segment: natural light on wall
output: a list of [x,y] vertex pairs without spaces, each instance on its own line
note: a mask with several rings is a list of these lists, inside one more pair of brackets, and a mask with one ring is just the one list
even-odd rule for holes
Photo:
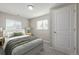
[[45,20],[41,20],[37,21],[37,29],[40,30],[47,30],[48,28],[48,20],[46,18]]
[[7,30],[16,29],[21,29],[22,27],[22,23],[19,21],[8,19],[6,19],[6,28]]

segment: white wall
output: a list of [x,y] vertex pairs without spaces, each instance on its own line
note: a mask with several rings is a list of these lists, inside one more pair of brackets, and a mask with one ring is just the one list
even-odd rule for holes
[[[35,36],[39,37],[48,42],[50,42],[50,34],[49,36],[50,32],[50,28],[49,30],[50,25],[49,26],[50,23],[50,18],[49,14],[44,15],[39,17],[33,18],[35,19],[30,19],[30,23],[32,28],[32,31]],[[48,19],[49,24],[48,23],[49,28],[48,26],[48,30],[38,30],[36,29],[36,25],[37,21],[42,20],[46,20],[44,19]]]
[[2,15],[2,13],[0,13],[0,27],[6,28],[5,27],[5,16]]

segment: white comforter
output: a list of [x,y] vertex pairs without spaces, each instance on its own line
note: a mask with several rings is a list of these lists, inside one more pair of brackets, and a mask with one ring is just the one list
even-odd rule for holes
[[3,46],[3,49],[5,49],[6,45],[8,42],[8,41],[20,38],[24,37],[28,37],[30,35],[21,35],[23,36],[19,36],[10,38],[6,37],[5,40],[5,42]]
[[[30,52],[30,50],[34,49],[40,45],[41,43],[42,45],[42,39],[38,39],[34,40],[30,42],[19,46],[15,48],[14,49],[12,52],[13,55],[21,55],[26,53],[26,54]],[[42,48],[41,46],[40,48]]]
[[[19,46],[13,49],[12,54],[15,55],[21,55],[25,53],[27,53],[32,49],[38,46],[43,43],[43,40],[39,38],[30,42]],[[12,38],[7,39],[5,43],[3,48],[5,49],[6,45],[9,40],[11,40],[24,37],[28,37],[28,35],[23,35],[25,36],[20,36]],[[41,48],[41,47],[40,46],[40,48]]]

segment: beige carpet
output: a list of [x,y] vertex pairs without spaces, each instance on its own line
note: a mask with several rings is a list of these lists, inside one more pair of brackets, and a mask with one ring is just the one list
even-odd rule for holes
[[51,48],[49,44],[45,42],[44,43],[44,51],[40,53],[42,54],[40,55],[66,55],[64,53],[57,51]]

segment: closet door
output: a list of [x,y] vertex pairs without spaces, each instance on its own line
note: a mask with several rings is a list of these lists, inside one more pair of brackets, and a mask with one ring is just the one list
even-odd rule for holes
[[75,5],[69,5],[67,6],[55,9],[52,9],[52,41],[53,43],[52,44],[53,48],[62,52],[69,54],[75,54],[76,52],[76,15],[75,8],[76,10]]

